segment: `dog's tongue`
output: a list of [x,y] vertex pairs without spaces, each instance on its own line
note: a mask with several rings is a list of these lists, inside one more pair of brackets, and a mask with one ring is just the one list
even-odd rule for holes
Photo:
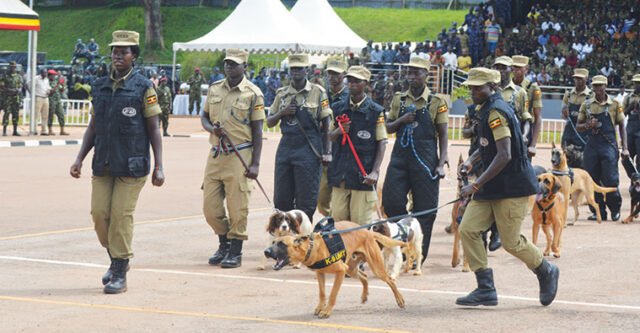
[[537,193],[539,194],[536,194],[536,196],[535,200],[538,201],[539,201],[543,198],[541,193]]
[[635,185],[634,189],[635,189],[636,192],[640,192],[640,185]]

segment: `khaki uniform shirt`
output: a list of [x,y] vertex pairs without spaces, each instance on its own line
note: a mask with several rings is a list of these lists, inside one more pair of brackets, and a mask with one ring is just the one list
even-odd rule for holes
[[[405,105],[414,104],[417,110],[421,109],[426,105],[430,92],[426,86],[423,93],[418,97],[413,96],[410,89],[406,91],[396,93],[394,96],[390,106],[390,111],[387,116],[388,121],[395,121],[399,116],[401,104],[401,98],[406,97],[405,101]],[[435,125],[440,124],[448,124],[449,111],[447,102],[443,98],[436,95],[432,95],[431,103],[428,108],[429,115],[432,121]]]
[[[542,108],[542,101],[541,90],[537,83],[530,83],[530,80],[524,79],[519,86],[527,90],[528,99],[529,105],[529,113],[533,116],[533,108]],[[535,123],[535,118],[531,121]]]
[[512,80],[507,86],[501,89],[501,93],[503,100],[514,107],[516,115],[521,122],[529,121],[533,122],[531,113],[529,111],[528,97],[526,92],[524,88],[518,87]]
[[[162,112],[158,103],[158,100],[155,88],[151,87],[146,90],[144,97],[143,114],[144,118],[149,118],[161,114]],[[133,67],[126,75],[121,78],[117,79],[115,77],[115,72],[110,73],[110,78],[112,81],[112,89],[114,92],[119,88],[121,88],[124,84],[125,80],[131,76],[133,72]],[[91,107],[91,114],[94,115],[93,107]]]
[[302,90],[298,91],[291,85],[280,88],[277,92],[273,103],[270,109],[270,115],[276,114],[286,108],[294,97],[296,99],[297,105],[301,106],[311,114],[312,118],[319,121],[327,117],[331,117],[333,113],[329,105],[329,101],[325,90],[320,86],[312,83],[307,80],[305,86]]
[[[233,143],[237,145],[248,142],[252,142],[251,121],[265,120],[264,105],[264,98],[261,90],[247,79],[243,78],[241,82],[236,86],[231,88],[226,79],[215,82],[209,87],[206,101],[203,111],[214,125],[218,121]],[[215,134],[211,133],[209,139],[210,144],[217,147],[219,139]]]
[[578,122],[585,122],[588,118],[587,111],[588,107],[590,114],[601,114],[608,106],[608,110],[610,117],[613,126],[624,123],[624,115],[622,107],[618,102],[614,100],[609,96],[607,94],[607,100],[601,103],[596,101],[595,98],[587,100],[581,106],[579,112],[578,118]]
[[581,105],[588,99],[593,99],[593,92],[586,86],[583,91],[579,92],[578,93],[574,87],[571,91],[565,93],[563,97],[562,104],[563,107],[567,107],[571,104]]

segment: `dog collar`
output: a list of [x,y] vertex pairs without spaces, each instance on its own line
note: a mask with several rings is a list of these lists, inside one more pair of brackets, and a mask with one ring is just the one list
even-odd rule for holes
[[571,167],[569,169],[565,171],[557,170],[553,170],[550,172],[554,175],[559,176],[569,176],[570,178],[570,183],[573,184],[574,180],[574,173]]
[[[341,260],[346,263],[346,249],[342,237],[338,234],[334,235],[325,235],[321,238],[325,243],[326,246],[329,251],[329,256],[316,262],[312,265],[307,267],[311,269],[319,269],[327,267]],[[310,255],[311,251],[308,250],[306,260]]]
[[314,238],[312,234],[309,238],[310,242],[308,243],[310,244],[305,256],[303,262],[306,262],[309,258],[312,252],[312,251],[314,244]]

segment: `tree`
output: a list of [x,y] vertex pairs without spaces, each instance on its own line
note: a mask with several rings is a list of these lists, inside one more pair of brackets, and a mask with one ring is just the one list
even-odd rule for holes
[[163,26],[160,7],[161,7],[161,0],[142,0],[144,10],[145,32],[145,44],[147,48],[164,50],[165,49],[163,37]]

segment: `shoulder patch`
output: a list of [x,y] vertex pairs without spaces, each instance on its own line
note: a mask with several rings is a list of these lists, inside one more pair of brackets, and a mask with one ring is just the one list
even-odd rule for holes
[[327,109],[329,106],[329,101],[328,99],[324,99],[321,101],[321,105],[322,109]]
[[490,120],[489,127],[492,129],[494,129],[502,125],[501,119],[499,118],[497,118],[491,121]]
[[438,107],[437,112],[438,113],[443,113],[448,111],[448,106],[445,104]]
[[384,113],[381,113],[377,119],[376,124],[384,124],[385,122],[385,118]]
[[534,96],[537,97],[541,97],[541,90],[537,89],[538,90],[534,90]]
[[157,95],[153,94],[155,95],[152,95],[148,97],[147,97],[146,101],[147,105],[149,105],[157,103]]

